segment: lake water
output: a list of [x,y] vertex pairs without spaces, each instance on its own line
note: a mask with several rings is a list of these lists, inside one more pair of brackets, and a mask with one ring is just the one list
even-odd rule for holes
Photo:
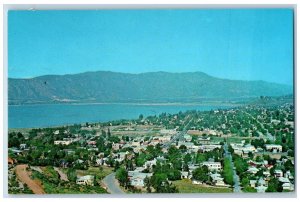
[[192,105],[146,105],[124,104],[51,104],[47,105],[28,105],[8,106],[8,128],[21,128],[44,127],[55,126],[78,123],[93,122],[103,122],[122,119],[136,119],[141,114],[145,116],[153,115],[157,115],[164,112],[173,114],[181,111],[194,110],[198,110],[202,111],[214,109],[226,108],[227,107],[214,106]]

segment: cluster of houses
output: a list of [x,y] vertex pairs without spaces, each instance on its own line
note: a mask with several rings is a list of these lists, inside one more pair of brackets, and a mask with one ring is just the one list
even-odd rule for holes
[[[259,155],[260,154],[269,154],[267,153],[280,154],[282,151],[282,146],[277,144],[265,144],[265,149],[261,148],[255,148],[253,145],[249,144],[245,144],[245,141],[240,142],[242,143],[232,143],[230,144],[233,150],[234,150],[234,154],[236,154],[244,158],[250,157],[249,156],[250,153],[255,155],[255,154]],[[280,155],[279,157],[281,157]]]
[[[284,164],[288,159],[288,158],[281,155],[277,156],[273,154],[282,154],[282,146],[277,144],[265,144],[264,147],[266,148],[255,148],[252,144],[247,144],[243,141],[240,143],[231,143],[231,147],[233,147],[234,153],[244,158],[248,158],[250,153],[256,155],[261,156],[261,154],[265,154],[271,156],[272,158],[276,157],[277,158],[276,162],[276,166],[280,166]],[[248,167],[247,172],[252,175],[256,175],[260,171],[262,171],[263,176],[261,176],[257,179],[253,180],[250,180],[250,186],[256,190],[256,191],[261,193],[265,192],[268,187],[268,182],[271,176],[270,170],[275,166],[268,163],[270,162],[264,160],[257,162],[251,159],[248,162]],[[274,170],[274,175],[282,185],[283,190],[288,191],[294,191],[294,178],[290,171],[286,171],[285,173],[279,169]]]

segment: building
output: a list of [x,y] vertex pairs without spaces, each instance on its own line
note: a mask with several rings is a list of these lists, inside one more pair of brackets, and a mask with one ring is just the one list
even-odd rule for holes
[[20,144],[19,148],[21,149],[19,150],[23,150],[27,148],[27,145],[25,144]]
[[210,142],[210,137],[199,137],[197,141],[199,144],[209,144]]
[[149,178],[154,174],[150,173],[143,173],[139,171],[135,171],[137,170],[133,171],[129,171],[128,174],[130,182],[131,185],[137,187],[143,187],[145,186],[144,181],[144,180],[147,176]]
[[249,167],[247,171],[248,172],[252,174],[255,174],[260,170],[255,167]]
[[282,152],[282,146],[281,145],[271,144],[266,144],[265,146],[267,151],[270,151],[274,153],[281,152]]
[[216,186],[227,186],[224,182],[224,178],[221,177],[221,174],[217,173],[212,173],[211,175],[210,173],[211,180],[212,178],[212,183]]
[[207,162],[203,162],[202,165],[203,166],[207,166],[209,171],[219,171],[223,168],[222,167],[220,162],[215,162],[205,161]]
[[192,140],[192,136],[191,136],[187,134],[185,134],[184,137],[185,141],[190,142]]
[[86,176],[77,177],[76,184],[82,185],[86,185],[93,186],[94,184],[94,176],[90,175],[86,175]]
[[175,135],[177,133],[176,129],[162,129],[161,131],[160,129],[160,134],[167,135]]
[[274,173],[275,177],[279,178],[282,177],[283,177],[283,171],[281,170],[275,170]]
[[205,152],[212,151],[217,148],[220,149],[221,149],[222,146],[221,145],[213,144],[209,144],[205,145],[201,145],[199,148],[201,152]]
[[58,140],[53,142],[55,143],[53,144],[58,145],[68,145],[72,143],[72,141],[70,140]]

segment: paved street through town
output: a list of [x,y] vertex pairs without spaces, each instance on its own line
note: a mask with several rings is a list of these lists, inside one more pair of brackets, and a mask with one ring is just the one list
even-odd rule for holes
[[120,187],[116,179],[115,178],[115,173],[112,173],[110,174],[103,179],[103,183],[104,183],[108,190],[111,194],[125,194],[125,193]]
[[233,175],[234,185],[233,189],[234,193],[238,193],[242,192],[241,189],[240,185],[240,181],[239,177],[236,172],[235,166],[234,166],[231,153],[228,150],[228,146],[226,142],[224,145],[224,152],[225,150],[224,154],[226,158],[227,157],[230,161],[230,165],[233,170]]

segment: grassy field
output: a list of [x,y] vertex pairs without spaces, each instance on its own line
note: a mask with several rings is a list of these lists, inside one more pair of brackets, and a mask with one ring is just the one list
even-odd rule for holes
[[209,187],[205,185],[198,185],[192,184],[191,180],[187,179],[181,179],[183,180],[174,181],[173,183],[178,189],[180,194],[181,193],[228,193],[232,192],[232,190],[231,188],[221,187]]

